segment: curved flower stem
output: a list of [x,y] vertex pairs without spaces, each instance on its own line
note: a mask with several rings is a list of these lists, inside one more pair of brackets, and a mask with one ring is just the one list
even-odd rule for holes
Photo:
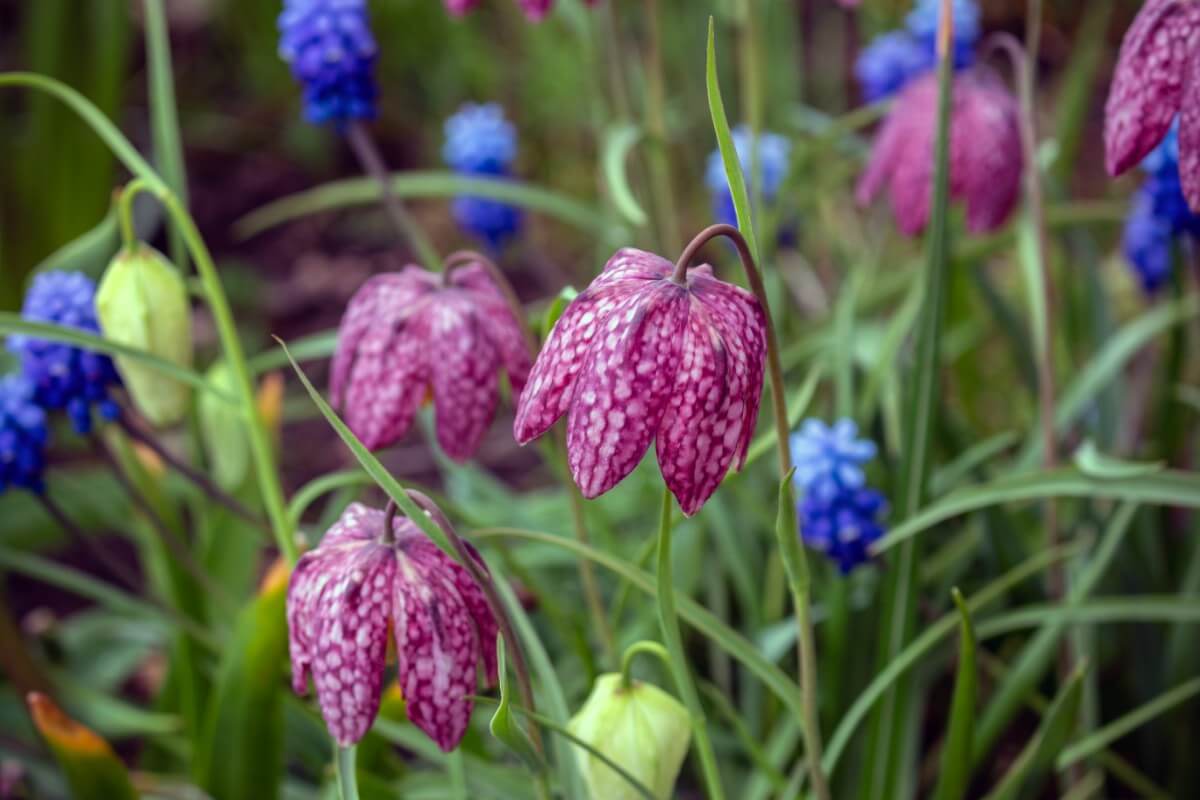
[[[811,616],[811,594],[803,545],[793,548],[791,542],[779,542],[780,549],[796,553],[798,565],[788,569],[798,631],[797,643],[806,756],[814,790],[819,800],[827,800],[830,796],[827,778],[821,764],[823,747],[819,721],[815,636]],[[715,224],[701,231],[687,246],[676,264],[672,279],[680,283],[686,282],[687,267],[706,243],[717,237],[727,237],[735,246],[752,291],[761,305],[765,320],[767,357],[781,477],[787,475],[792,470],[786,400],[778,343],[762,277],[748,243],[736,227],[726,224]]]
[[629,687],[632,683],[631,671],[634,658],[642,652],[653,654],[670,669],[671,665],[671,659],[669,651],[660,643],[648,640],[644,640],[635,643],[626,649],[622,657],[621,666],[622,686]]
[[102,566],[121,582],[135,596],[140,593],[138,577],[124,564],[82,531],[79,527],[48,494],[42,492],[33,494],[48,514],[68,534],[71,539],[81,546]]
[[335,759],[337,778],[341,800],[359,800],[356,769],[356,746],[352,745],[345,747],[338,746]]
[[[495,587],[491,576],[481,558],[467,546],[438,506],[426,494],[409,488],[406,493],[420,509],[424,511],[443,532],[463,565],[483,592],[487,603],[505,641],[506,651],[517,677],[523,705],[530,710],[537,711],[529,671],[522,647]],[[539,755],[544,755],[544,746],[537,725],[529,725],[529,731],[531,739]],[[395,508],[394,504],[389,504],[389,510]]]
[[657,593],[659,618],[672,676],[690,716],[697,754],[700,760],[709,800],[724,800],[725,796],[715,752],[708,734],[706,720],[688,664],[675,607],[671,551],[672,529],[672,494],[664,487],[657,553]]
[[365,172],[379,184],[382,203],[400,233],[426,268],[434,272],[439,271],[441,261],[430,239],[391,189],[390,176],[385,163],[365,123],[357,121],[347,125],[345,132],[346,139]]
[[248,508],[236,498],[220,489],[207,475],[178,457],[160,442],[154,435],[143,430],[133,421],[127,411],[123,410],[116,421],[129,438],[147,447],[166,463],[198,487],[211,499],[223,505],[239,517],[257,526],[266,527],[266,520]]
[[145,178],[136,178],[118,192],[116,199],[119,225],[123,247],[128,250],[136,246],[137,240],[133,214],[133,202],[139,192],[153,189]]

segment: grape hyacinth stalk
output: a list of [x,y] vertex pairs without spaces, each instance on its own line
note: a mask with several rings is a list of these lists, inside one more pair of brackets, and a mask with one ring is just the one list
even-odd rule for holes
[[1183,193],[1192,209],[1200,213],[1200,4],[1191,0],[1147,0],[1124,37],[1106,105],[1104,133],[1107,171],[1115,177],[1138,165],[1168,134],[1178,113],[1178,169]]
[[[47,410],[64,410],[78,434],[87,434],[93,429],[93,410],[106,420],[117,419],[119,408],[108,392],[121,381],[109,356],[64,343],[51,341],[27,335],[13,335],[8,340],[8,349],[19,356],[23,374],[33,386],[35,402]],[[85,274],[74,272],[44,272],[35,277],[25,297],[21,314],[24,319],[34,322],[57,325],[97,335],[100,331],[95,308],[96,285]]]
[[[516,156],[517,140],[515,127],[506,119],[502,108],[496,103],[478,104],[466,103],[444,123],[445,141],[442,152],[444,161],[457,173],[467,176],[508,178]],[[492,251],[500,250],[521,228],[522,218],[521,209],[498,200],[474,196],[458,196],[453,201],[452,212],[458,225],[485,242]]]

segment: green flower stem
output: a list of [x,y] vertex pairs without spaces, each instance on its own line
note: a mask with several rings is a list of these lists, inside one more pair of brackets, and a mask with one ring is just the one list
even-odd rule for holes
[[[797,640],[806,752],[813,787],[819,800],[826,800],[830,797],[827,779],[821,765],[823,748],[819,722],[815,637],[812,624],[810,579],[803,546],[797,546],[794,541],[779,541],[780,551],[795,554],[792,559],[785,561],[794,604],[798,635]],[[750,245],[736,227],[719,223],[702,231],[688,244],[676,265],[674,280],[683,280],[688,265],[704,245],[713,238],[723,236],[731,240],[737,250],[750,287],[762,307],[765,319],[767,360],[781,476],[787,476],[792,470],[789,435],[790,431],[779,348],[765,287]]]
[[366,125],[361,122],[353,122],[346,129],[346,139],[365,172],[378,183],[383,204],[397,229],[426,268],[434,272],[441,272],[441,260],[431,240],[392,190],[390,184],[390,176],[385,163]]
[[669,141],[665,116],[666,93],[661,38],[661,12],[659,0],[645,0],[648,46],[646,54],[646,91],[644,115],[649,139],[648,163],[657,212],[660,246],[665,250],[670,251],[679,248],[681,237],[672,186]]
[[634,658],[641,653],[649,653],[660,659],[667,667],[671,669],[671,659],[670,654],[666,648],[658,642],[644,640],[635,643],[626,649],[622,657],[621,666],[622,685],[628,687],[633,683],[631,674]]
[[690,715],[697,754],[700,760],[709,800],[724,800],[725,795],[714,750],[708,734],[706,721],[696,688],[690,672],[676,613],[671,552],[672,526],[672,496],[669,490],[664,488],[657,554],[657,593],[659,617],[673,679]]
[[356,769],[356,746],[352,745],[347,747],[338,747],[335,760],[338,783],[341,800],[359,800]]
[[129,250],[135,247],[138,242],[134,223],[133,204],[138,192],[152,190],[152,184],[144,178],[135,178],[120,191],[116,201],[119,225],[124,249]]

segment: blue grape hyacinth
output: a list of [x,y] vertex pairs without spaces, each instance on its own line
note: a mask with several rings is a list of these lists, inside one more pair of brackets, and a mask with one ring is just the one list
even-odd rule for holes
[[[20,357],[23,375],[34,386],[34,398],[38,405],[50,410],[65,410],[77,432],[86,433],[91,430],[93,408],[107,419],[115,419],[120,410],[108,394],[109,387],[121,383],[110,357],[71,345],[23,335],[9,337],[8,349]],[[85,274],[72,272],[45,272],[35,277],[24,300],[21,317],[31,321],[59,325],[94,334],[100,333],[94,305],[95,285]]]
[[18,487],[39,493],[43,490],[44,450],[48,437],[45,412],[35,401],[35,386],[21,374],[9,374],[0,379],[0,495],[10,487]]
[[1168,282],[1172,268],[1172,246],[1179,237],[1187,235],[1200,238],[1200,216],[1191,211],[1184,196],[1179,172],[1178,151],[1178,118],[1166,137],[1143,161],[1141,167],[1148,177],[1135,195],[1124,230],[1123,247],[1125,254],[1145,292],[1151,295]]
[[[480,104],[466,103],[444,124],[445,140],[442,151],[443,160],[455,171],[463,175],[508,178],[517,152],[517,136],[515,127],[506,119],[501,105],[494,103]],[[452,213],[459,226],[476,236],[494,250],[498,250],[520,231],[523,217],[519,208],[497,200],[473,196],[458,196],[453,202]]]
[[[913,79],[936,67],[936,40],[940,11],[940,0],[917,0],[905,20],[905,27],[881,34],[859,53],[855,66],[855,73],[865,99],[876,102],[897,92]],[[975,62],[975,52],[982,30],[982,17],[976,0],[954,0],[954,63],[957,70],[967,68]]]
[[315,124],[332,122],[340,126],[354,120],[375,118],[378,92],[374,77],[374,65],[377,53],[376,43],[370,29],[366,0],[286,0],[278,20],[280,56],[290,65],[293,76],[303,86],[305,117]]
[[859,438],[856,424],[851,419],[842,419],[830,426],[818,419],[807,419],[790,440],[795,469],[794,482],[802,497],[797,507],[801,533],[806,544],[824,553],[837,563],[843,574],[869,559],[869,546],[883,535],[884,529],[878,518],[886,511],[886,502],[880,493],[866,486],[864,465],[875,457],[877,451],[874,442]]
[[[774,203],[790,168],[791,142],[782,135],[764,131],[758,136],[758,156],[761,181],[761,197],[765,203]],[[718,221],[736,226],[736,214],[720,150],[716,149],[710,154],[707,162],[705,180],[712,196],[714,214]],[[731,133],[735,148],[748,188],[752,177],[752,153],[754,138],[753,133],[747,125],[740,125]]]

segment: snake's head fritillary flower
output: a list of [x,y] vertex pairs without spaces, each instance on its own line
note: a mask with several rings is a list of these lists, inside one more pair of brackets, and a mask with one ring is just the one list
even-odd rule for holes
[[[97,410],[104,419],[115,419],[120,410],[108,395],[109,388],[120,383],[115,367],[107,356],[71,345],[16,334],[8,339],[8,349],[20,356],[23,375],[34,385],[36,402],[48,410],[65,410],[78,433],[88,433],[92,427],[92,410]],[[35,277],[24,299],[22,317],[30,321],[64,326],[92,334],[100,334],[95,307],[96,284],[84,274],[72,272],[44,272]]]
[[[761,196],[765,203],[774,203],[790,168],[791,143],[785,136],[765,131],[758,135],[757,157],[761,180]],[[720,149],[713,151],[709,156],[706,167],[705,181],[713,198],[714,213],[718,221],[736,226],[736,215]],[[749,181],[752,176],[752,165],[754,137],[752,129],[745,125],[739,125],[732,134],[736,152],[744,174]]]
[[479,4],[479,0],[444,0],[444,4],[446,8],[453,16],[460,17],[465,15],[472,10]]
[[513,435],[522,445],[546,432],[564,414],[568,415],[568,461],[571,472],[584,497],[593,498],[611,489],[636,467],[654,439],[658,460],[665,481],[686,515],[693,515],[713,493],[733,463],[742,464],[754,429],[761,395],[765,353],[765,315],[756,298],[747,291],[716,279],[707,264],[689,269],[682,284],[673,279],[674,264],[656,255],[635,249],[621,249],[609,260],[600,276],[568,305],[540,352],[518,406]]
[[396,273],[381,274],[368,280],[351,299],[342,320],[331,373],[332,403],[343,410],[348,425],[369,449],[386,447],[406,435],[421,404],[431,395],[436,414],[436,434],[441,447],[450,457],[463,462],[475,452],[492,420],[499,400],[499,372],[506,371],[515,399],[524,387],[532,359],[520,322],[481,261],[452,268],[445,277],[411,265]]
[[[654,685],[637,681],[624,686],[621,674],[599,675],[588,699],[568,724],[568,730],[613,762],[619,764],[642,784],[659,800],[669,800],[690,743],[691,723],[688,711],[678,700]],[[634,800],[643,796],[622,776],[593,754],[580,749],[577,758],[590,797],[596,800]]]
[[389,533],[386,513],[354,502],[315,548],[298,561],[288,588],[287,615],[294,690],[304,694],[311,673],[321,710],[331,736],[343,747],[359,741],[369,729],[379,709],[387,658],[389,630],[394,635],[398,665],[398,681],[407,705],[408,718],[446,752],[455,748],[467,729],[477,686],[477,666],[482,662],[488,684],[495,683],[497,626],[482,591],[465,568],[447,556],[408,518],[395,517]]
[[1181,114],[1179,149],[1181,177],[1184,191],[1192,207],[1200,211],[1200,4],[1191,0],[1147,0],[1124,37],[1106,106],[1105,134],[1106,166],[1111,175],[1116,176],[1139,164],[1168,133],[1176,114]]
[[375,118],[377,91],[374,74],[377,46],[370,29],[366,0],[286,0],[278,20],[280,56],[290,65],[294,77],[303,87],[306,118],[316,124],[331,122],[340,125],[356,120]]
[[9,374],[0,379],[0,494],[12,486],[39,493],[43,490],[44,450],[48,437],[45,412],[35,401],[35,386],[21,374]]
[[[987,73],[971,70],[960,73],[954,79],[951,115],[950,196],[965,202],[968,229],[975,233],[993,231],[1007,220],[1019,199],[1023,162],[1019,124],[1019,110],[1015,99],[1000,82]],[[870,161],[857,186],[857,200],[862,206],[871,202],[884,188],[888,188],[898,227],[907,235],[919,235],[928,223],[933,180],[938,98],[937,76],[932,73],[911,82],[898,96],[873,145]]]

